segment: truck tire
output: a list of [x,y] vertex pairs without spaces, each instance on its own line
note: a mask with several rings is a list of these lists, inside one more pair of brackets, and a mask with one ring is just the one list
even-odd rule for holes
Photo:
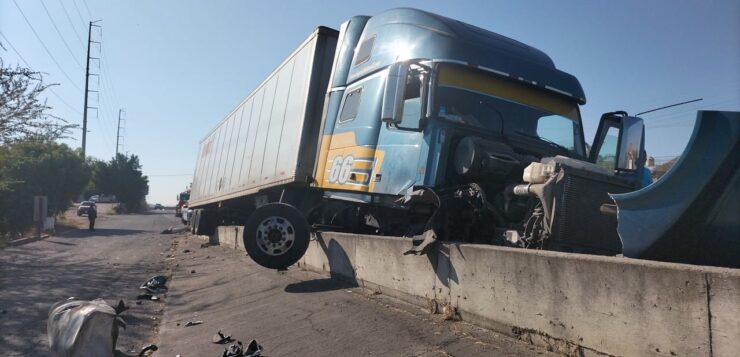
[[284,269],[296,263],[305,253],[308,247],[310,238],[310,229],[307,221],[303,214],[293,206],[282,203],[269,203],[258,208],[251,214],[246,223],[243,236],[244,245],[248,254],[255,262],[264,267],[272,269]]

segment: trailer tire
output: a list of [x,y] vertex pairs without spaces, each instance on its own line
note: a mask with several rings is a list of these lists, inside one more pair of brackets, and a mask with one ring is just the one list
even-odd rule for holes
[[308,247],[310,239],[310,228],[306,219],[300,211],[291,205],[280,203],[271,203],[258,207],[249,217],[244,228],[243,240],[245,248],[250,257],[261,266],[272,269],[284,269],[296,263],[305,253]]

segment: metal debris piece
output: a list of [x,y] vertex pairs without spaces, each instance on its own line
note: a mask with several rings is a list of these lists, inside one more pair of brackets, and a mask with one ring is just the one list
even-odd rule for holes
[[229,335],[225,335],[219,330],[212,338],[212,342],[216,344],[223,344],[228,343],[233,341],[232,337]]
[[147,352],[152,351],[153,352],[158,350],[158,346],[154,344],[151,344],[144,346],[138,355],[138,357],[142,357],[150,355],[151,354],[147,354]]
[[227,348],[223,351],[222,357],[242,357],[244,356],[243,351],[243,346],[241,342],[242,341],[236,341],[236,342],[232,344]]
[[166,286],[167,278],[162,275],[158,275],[152,277],[146,282],[141,285],[140,289],[146,290],[153,294],[158,294],[166,292],[168,290]]
[[199,320],[197,321],[188,321],[185,325],[185,327],[188,327],[203,324],[203,321]]
[[263,350],[263,347],[257,343],[257,342],[254,338],[249,344],[243,354],[244,357],[260,357]]

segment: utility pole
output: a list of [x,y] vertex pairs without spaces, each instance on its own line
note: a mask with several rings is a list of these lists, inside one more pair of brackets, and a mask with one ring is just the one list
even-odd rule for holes
[[91,41],[91,31],[93,26],[100,27],[92,24],[101,20],[97,21],[90,21],[89,24],[88,36],[87,55],[86,65],[85,82],[84,104],[83,115],[82,140],[82,152],[83,158],[86,157],[86,147],[87,125],[88,99],[89,86],[90,66],[90,55],[91,43],[95,42],[98,43],[97,41]]
[[119,151],[119,141],[122,137],[121,133],[121,126],[122,118],[121,113],[125,113],[125,109],[119,109],[118,122],[117,131],[116,150],[116,156],[118,155]]

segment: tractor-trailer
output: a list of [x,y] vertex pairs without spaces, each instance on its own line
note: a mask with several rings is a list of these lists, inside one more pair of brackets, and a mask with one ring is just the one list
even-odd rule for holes
[[557,69],[548,55],[532,47],[487,30],[424,11],[403,8],[385,11],[375,16],[353,16],[337,31],[320,26],[200,142],[190,200],[192,232],[212,235],[218,225],[244,225],[244,244],[252,260],[268,268],[284,268],[296,262],[307,248],[311,230],[321,229],[411,237],[409,253],[423,254],[429,245],[441,239],[602,254],[620,254],[621,248],[614,217],[598,212],[601,204],[612,203],[607,193],[628,192],[640,187],[644,157],[644,129],[642,120],[619,111],[603,115],[590,152],[586,149],[579,107],[587,101],[577,78]]

